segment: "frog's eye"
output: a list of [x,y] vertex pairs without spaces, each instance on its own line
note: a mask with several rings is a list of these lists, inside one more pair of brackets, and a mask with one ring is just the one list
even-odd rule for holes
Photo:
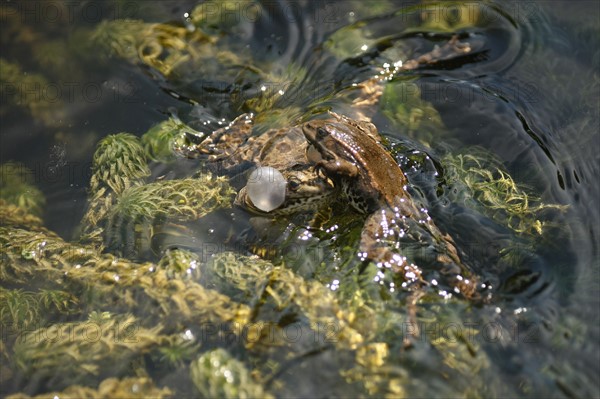
[[325,129],[321,127],[320,127],[318,128],[317,129],[317,139],[323,139],[327,137],[328,135],[328,131]]
[[294,179],[290,179],[288,182],[288,186],[290,190],[295,191],[300,187],[300,183],[298,180]]

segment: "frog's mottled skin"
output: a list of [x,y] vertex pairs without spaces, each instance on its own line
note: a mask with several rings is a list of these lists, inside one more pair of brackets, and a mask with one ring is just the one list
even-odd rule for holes
[[[332,180],[322,174],[317,173],[306,157],[308,144],[305,138],[301,127],[297,126],[280,129],[271,129],[258,136],[252,136],[252,115],[244,114],[237,118],[228,126],[215,131],[211,136],[192,149],[187,151],[188,156],[203,156],[212,163],[214,169],[228,173],[232,171],[238,172],[242,169],[249,169],[254,167],[269,166],[274,168],[281,172],[287,182],[285,201],[282,205],[268,214],[273,215],[284,215],[316,208],[329,199],[335,190]],[[235,199],[236,204],[258,214],[265,213],[254,206],[243,186]]]

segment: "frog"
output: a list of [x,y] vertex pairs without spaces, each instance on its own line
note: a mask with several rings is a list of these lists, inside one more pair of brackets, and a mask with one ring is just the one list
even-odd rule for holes
[[[312,164],[306,159],[307,142],[300,126],[294,126],[268,130],[259,135],[253,135],[254,114],[246,113],[237,117],[227,126],[218,129],[200,143],[178,149],[178,153],[183,153],[189,158],[202,158],[211,170],[221,174],[227,174],[232,177],[231,181],[237,183],[238,192],[234,201],[235,205],[257,215],[282,216],[313,210],[328,202],[336,191],[332,180],[326,176],[315,171]],[[238,176],[248,176],[248,172],[260,167],[270,167],[280,172],[285,180],[285,201],[274,209],[267,212],[254,205],[247,189],[245,178],[240,186]]]
[[[244,182],[239,188],[233,204],[252,213],[274,218],[322,208],[341,194],[359,213],[367,215],[361,232],[359,255],[362,261],[374,261],[378,266],[393,270],[407,283],[428,284],[420,268],[409,262],[384,240],[408,231],[405,220],[416,222],[433,243],[436,262],[442,265],[442,272],[447,275],[451,285],[465,296],[475,296],[477,280],[466,266],[462,264],[455,245],[451,237],[442,233],[433,222],[425,210],[417,206],[407,191],[407,178],[396,162],[381,143],[381,137],[367,115],[360,112],[353,118],[330,112],[328,119],[317,119],[278,129],[270,129],[259,135],[253,135],[254,114],[246,113],[236,118],[230,125],[218,129],[198,143],[183,150],[191,157],[200,157],[220,173],[235,174],[252,168],[268,166],[280,171],[286,182],[285,202],[273,210],[265,211],[255,206]],[[407,70],[470,51],[470,47],[453,37],[449,42],[415,59],[404,62],[400,69]],[[359,84],[362,100],[355,103],[357,111],[377,101],[380,96],[383,78],[377,76]]]
[[398,164],[383,145],[381,137],[375,125],[368,121],[360,121],[329,111],[329,118],[313,120],[302,124],[302,130],[309,145],[307,149],[307,159],[314,164],[315,170],[322,173],[334,181],[357,212],[368,215],[361,232],[359,247],[359,255],[362,260],[374,261],[379,268],[389,269],[400,274],[406,283],[429,284],[423,278],[421,269],[413,263],[409,263],[393,246],[386,242],[386,238],[410,233],[409,221],[419,226],[431,240],[435,255],[435,260],[439,265],[449,284],[466,297],[477,297],[480,284],[478,279],[471,270],[462,263],[452,236],[442,233],[424,208],[418,206],[407,191],[408,179]]
[[457,58],[466,57],[465,61],[481,53],[483,47],[483,43],[476,43],[471,36],[468,42],[462,40],[461,36],[454,34],[443,44],[434,46],[431,50],[413,58],[403,61],[398,61],[392,64],[386,62],[373,77],[354,83],[349,87],[337,94],[344,96],[350,94],[352,98],[350,106],[345,111],[346,115],[358,120],[371,120],[375,109],[374,105],[378,103],[382,96],[384,91],[385,83],[393,79],[400,74],[415,70],[432,66],[444,61],[456,61]]
[[196,157],[202,157],[213,170],[219,169],[223,172],[239,173],[241,168],[248,170],[262,166],[270,166],[280,171],[286,180],[286,190],[285,201],[276,209],[267,212],[255,207],[244,183],[239,190],[233,204],[253,214],[275,218],[322,209],[340,196],[346,199],[358,213],[367,215],[360,236],[359,255],[363,261],[374,261],[380,267],[390,269],[401,276],[404,281],[417,284],[427,284],[418,266],[408,262],[397,250],[381,239],[410,230],[404,220],[410,220],[421,226],[426,236],[431,237],[437,262],[453,287],[457,287],[462,295],[471,297],[475,295],[477,280],[472,273],[461,261],[455,244],[450,236],[441,232],[424,209],[414,202],[407,190],[408,180],[398,164],[383,145],[381,136],[374,124],[367,120],[357,120],[329,111],[328,118],[311,120],[287,128],[271,129],[259,135],[252,135],[253,115],[245,114],[237,118],[229,125],[217,130],[205,140],[189,150]]
[[[309,209],[317,208],[330,199],[337,190],[332,181],[326,174],[316,173],[307,157],[308,142],[303,131],[302,124],[276,129],[270,129],[259,135],[253,135],[254,113],[244,113],[236,118],[227,126],[218,129],[208,136],[201,138],[196,145],[178,148],[177,151],[191,157],[202,157],[219,173],[234,174],[253,167],[271,167],[282,173],[286,183],[285,201],[273,211],[265,212],[256,207],[248,195],[246,186],[240,187],[234,203],[254,213],[261,214],[267,213],[273,216],[286,215]],[[399,72],[412,70],[470,52],[472,48],[468,43],[461,42],[455,34],[443,45],[434,47],[431,51],[396,65],[395,69],[375,76],[355,85],[359,90],[359,97],[352,103],[357,116],[368,121],[369,117],[363,114],[370,106],[378,101],[382,93],[383,83]]]

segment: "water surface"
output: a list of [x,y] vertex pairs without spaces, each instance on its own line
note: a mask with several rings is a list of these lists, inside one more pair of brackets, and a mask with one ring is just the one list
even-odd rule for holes
[[[210,132],[219,121],[230,121],[245,111],[265,115],[280,109],[265,125],[304,120],[327,109],[349,114],[355,111],[341,92],[379,72],[383,65],[424,51],[456,34],[474,46],[470,55],[394,77],[385,101],[419,98],[425,116],[415,129],[382,103],[375,107],[373,122],[396,150],[397,161],[410,168],[410,151],[426,152],[434,162],[478,148],[496,157],[513,179],[545,203],[567,206],[542,215],[548,223],[543,234],[521,236],[497,224],[489,214],[461,202],[449,186],[439,183],[435,167],[425,161],[406,171],[414,190],[429,206],[432,218],[455,238],[465,258],[484,279],[495,286],[491,303],[473,305],[452,299],[423,303],[417,312],[425,327],[411,349],[403,348],[403,321],[384,337],[390,353],[381,367],[368,369],[362,380],[347,373],[346,364],[355,361],[354,350],[330,346],[322,347],[308,340],[291,344],[292,359],[283,359],[271,350],[253,352],[241,345],[213,342],[199,354],[215,345],[227,348],[249,368],[255,362],[281,364],[263,386],[277,396],[353,396],[384,395],[528,397],[600,397],[597,374],[600,369],[600,290],[598,239],[600,190],[594,177],[599,174],[599,5],[596,1],[470,2],[426,3],[375,1],[366,6],[359,2],[265,2],[260,6],[234,2],[216,26],[206,26],[207,31],[225,29],[229,35],[219,39],[219,51],[226,49],[261,71],[239,65],[226,69],[206,58],[201,66],[185,58],[168,74],[157,65],[144,62],[143,51],[128,58],[89,45],[89,35],[104,23],[129,19],[181,28],[190,22],[184,16],[197,5],[193,2],[100,2],[94,3],[31,2],[3,4],[2,60],[21,67],[21,77],[38,74],[46,79],[37,86],[9,75],[2,76],[1,160],[20,162],[33,171],[35,183],[45,194],[44,225],[67,240],[76,239],[78,225],[86,209],[91,163],[97,141],[110,134],[128,132],[140,137],[154,125],[174,115],[200,131]],[[344,276],[344,262],[329,259],[329,269],[313,261],[287,262],[305,280],[314,279],[329,287]],[[3,392],[36,394],[54,391],[52,383],[14,372],[18,378],[2,381]],[[178,391],[178,373],[188,375],[189,360],[180,369],[162,369],[148,360],[148,373],[158,385]],[[404,317],[408,310],[393,308],[406,302],[390,300],[379,317]],[[260,98],[262,88],[284,93],[253,109],[248,99]],[[232,221],[219,212],[208,221],[218,228]],[[307,326],[307,320],[290,310],[289,323]],[[5,289],[37,290],[37,286],[1,284]],[[194,392],[184,377],[180,394]],[[214,4],[203,10],[208,14],[220,15]],[[103,376],[127,377],[127,369]],[[84,309],[70,319],[86,320]],[[396,380],[403,383],[401,390],[391,389]],[[384,289],[381,297],[399,298]],[[165,171],[155,165],[154,178]],[[272,310],[261,309],[258,314],[267,317]],[[85,381],[94,388],[99,377]],[[58,387],[70,385],[63,376]],[[23,106],[28,101],[42,105]],[[501,255],[512,250],[512,258]],[[2,352],[10,360],[15,354]]]

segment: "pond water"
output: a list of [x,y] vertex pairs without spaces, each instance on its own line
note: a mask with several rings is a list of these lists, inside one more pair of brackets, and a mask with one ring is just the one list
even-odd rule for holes
[[[596,1],[572,1],[485,2],[329,1],[301,2],[81,1],[11,2],[0,5],[2,22],[0,68],[1,163],[19,166],[2,169],[2,200],[19,205],[39,201],[32,190],[15,197],[22,182],[38,188],[45,199],[37,210],[46,230],[2,212],[2,339],[2,393],[35,395],[68,390],[77,384],[95,389],[109,377],[141,379],[120,389],[133,395],[209,396],[272,395],[279,397],[385,396],[456,397],[600,397],[600,314],[599,209],[600,132],[600,4]],[[316,228],[302,215],[257,220],[241,209],[221,209],[185,223],[128,223],[98,224],[116,233],[104,241],[104,252],[140,268],[160,269],[165,248],[184,248],[194,255],[201,273],[182,276],[166,268],[172,286],[164,288],[113,269],[81,277],[75,269],[104,264],[92,235],[80,221],[89,222],[89,201],[93,198],[94,154],[100,139],[124,131],[139,137],[170,118],[188,131],[179,138],[203,137],[248,111],[256,115],[254,135],[322,116],[327,111],[371,119],[408,178],[410,195],[426,207],[439,228],[453,237],[464,263],[489,287],[486,301],[474,301],[431,288],[416,296],[398,286],[402,281],[355,257],[365,215],[336,209]],[[443,45],[456,35],[471,51],[395,74],[375,85],[384,93],[365,108],[352,101],[368,96],[353,89],[387,68]],[[176,284],[199,290],[211,301],[248,308],[247,325],[273,327],[257,337],[232,332],[231,317],[214,315],[182,294],[180,306]],[[79,340],[75,326],[85,322],[105,326],[109,322],[131,323],[135,343],[114,352],[120,338]],[[219,270],[210,255],[250,255],[254,250],[268,260],[244,261],[261,263],[271,274],[266,278]],[[190,177],[200,163],[180,157],[163,162],[155,156],[144,184]],[[51,234],[80,250],[77,261],[49,248],[27,257],[28,233]],[[70,325],[72,334],[51,339],[38,333]],[[150,230],[145,252],[138,247],[139,229]],[[117,161],[111,173],[128,177]],[[269,256],[254,247],[275,248]],[[52,301],[45,292],[61,292]]]

